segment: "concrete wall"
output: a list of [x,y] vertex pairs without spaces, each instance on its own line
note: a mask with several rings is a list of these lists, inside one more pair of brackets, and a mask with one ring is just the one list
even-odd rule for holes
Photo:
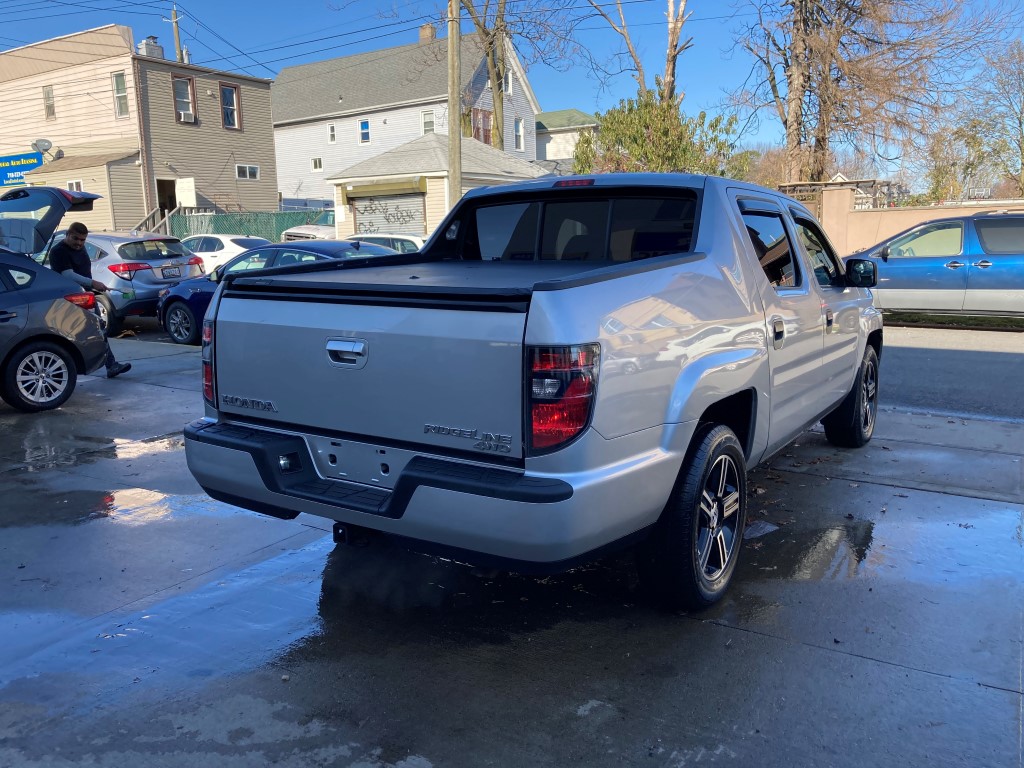
[[840,255],[844,256],[869,247],[902,231],[931,220],[1005,209],[1007,204],[998,202],[988,205],[952,206],[948,205],[864,210],[853,210],[854,194],[853,189],[836,189],[823,191],[820,220],[830,240]]

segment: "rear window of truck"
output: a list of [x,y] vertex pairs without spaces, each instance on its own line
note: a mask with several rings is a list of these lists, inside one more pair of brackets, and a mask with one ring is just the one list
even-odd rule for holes
[[448,241],[461,243],[461,259],[491,261],[597,261],[628,262],[660,256],[691,252],[694,240],[698,201],[696,193],[685,191],[671,196],[640,195],[520,200],[490,204],[482,200],[478,206],[464,208],[461,216],[449,224],[445,234]]

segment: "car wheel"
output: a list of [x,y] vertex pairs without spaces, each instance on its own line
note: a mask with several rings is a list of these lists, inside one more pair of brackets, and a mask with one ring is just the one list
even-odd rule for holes
[[193,345],[199,343],[199,329],[193,312],[184,302],[176,301],[164,312],[164,327],[175,343]]
[[639,370],[636,364],[632,362],[628,362],[623,365],[623,373],[630,375],[634,374]]
[[746,468],[743,450],[733,431],[722,425],[707,425],[696,435],[671,497],[655,529],[638,551],[638,566],[642,582],[669,608],[704,608],[718,601],[728,588],[737,565],[746,518]]
[[833,445],[844,447],[859,448],[866,444],[872,437],[877,415],[879,375],[879,363],[878,356],[874,348],[867,345],[857,378],[851,390],[837,408],[822,420],[826,437]]
[[11,406],[24,412],[35,412],[58,408],[73,394],[77,380],[77,368],[70,354],[58,345],[51,342],[33,342],[16,351],[9,360],[0,380],[0,396]]
[[111,300],[106,296],[101,294],[96,297],[97,312],[105,329],[105,334],[109,337],[115,337],[120,334],[123,329],[123,319],[118,316]]

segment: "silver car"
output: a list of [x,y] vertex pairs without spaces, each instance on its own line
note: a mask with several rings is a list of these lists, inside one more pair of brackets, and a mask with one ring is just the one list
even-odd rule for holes
[[[160,291],[183,280],[202,275],[204,271],[202,259],[191,252],[177,238],[151,233],[117,233],[100,232],[89,234],[85,247],[92,264],[92,277],[107,286],[110,291],[97,297],[97,310],[106,325],[108,335],[117,335],[123,327],[124,318],[131,316],[156,317]],[[43,265],[49,264],[49,248],[63,240],[65,232],[61,231],[52,237],[41,258]]]

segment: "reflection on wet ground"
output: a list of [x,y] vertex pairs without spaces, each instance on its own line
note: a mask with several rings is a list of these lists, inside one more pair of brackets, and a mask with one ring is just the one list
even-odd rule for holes
[[1024,505],[843,477],[847,466],[810,440],[774,465],[751,473],[750,530],[733,590],[720,604],[700,614],[667,614],[644,597],[629,553],[549,578],[481,574],[462,564],[412,553],[378,539],[365,549],[334,545],[315,520],[277,521],[182,491],[180,436],[149,440],[81,441],[69,462],[23,459],[0,477],[0,766],[233,765],[471,766],[682,765],[723,762],[746,765],[942,765],[941,754],[963,757],[971,766],[1010,766],[1021,752],[1012,727],[1020,722],[1024,551]]

